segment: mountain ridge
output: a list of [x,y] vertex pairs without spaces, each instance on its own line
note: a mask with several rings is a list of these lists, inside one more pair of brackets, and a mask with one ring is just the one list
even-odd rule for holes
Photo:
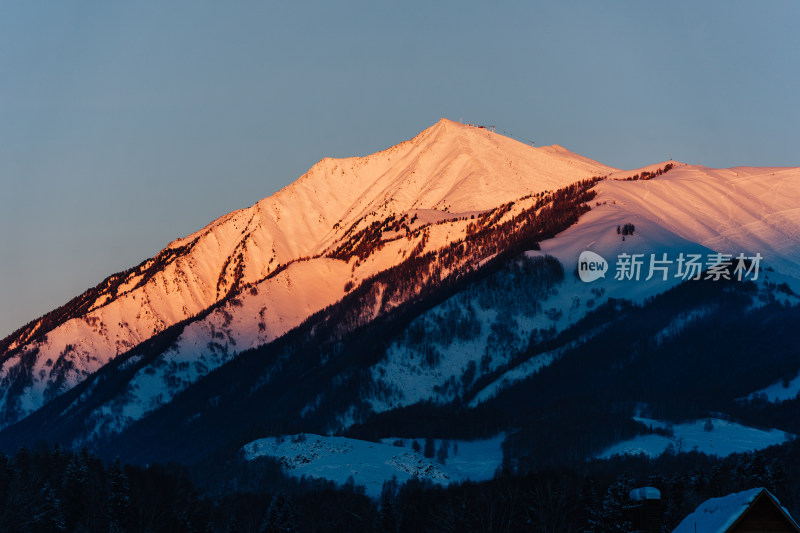
[[[266,336],[253,335],[253,342],[266,342],[319,309],[341,298],[346,291],[326,286],[297,299],[296,290],[311,279],[325,279],[333,273],[345,287],[350,268],[355,283],[397,262],[383,253],[381,260],[361,263],[360,258],[339,263],[321,261],[312,269],[297,262],[331,253],[344,239],[359,239],[364,245],[372,227],[394,224],[397,237],[412,230],[403,213],[415,209],[432,209],[443,213],[486,210],[519,197],[551,189],[613,169],[570,153],[557,156],[481,129],[443,119],[410,140],[363,158],[323,159],[296,181],[252,206],[223,215],[199,231],[169,244],[166,248],[137,267],[115,274],[54,312],[31,322],[3,340],[0,373],[0,421],[7,425],[41,406],[44,402],[86,378],[110,360],[174,324],[188,320],[246,286],[272,279],[270,294],[277,294],[262,311],[279,304],[291,310],[257,322]],[[450,233],[437,237],[433,244],[440,245],[458,237]],[[350,180],[351,186],[342,188],[340,179]],[[381,239],[367,246],[383,245]],[[391,222],[397,216],[404,222]]]

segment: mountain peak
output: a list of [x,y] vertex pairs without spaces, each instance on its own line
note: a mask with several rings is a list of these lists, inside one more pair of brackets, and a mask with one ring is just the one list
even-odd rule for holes
[[[411,139],[366,157],[324,158],[293,183],[247,208],[228,213],[190,236],[176,240],[151,259],[134,268],[112,276],[73,301],[12,334],[0,344],[0,358],[7,363],[0,379],[10,383],[16,375],[28,375],[38,369],[21,397],[0,405],[0,425],[11,423],[42,405],[45,400],[75,385],[109,361],[168,328],[202,314],[246,287],[269,280],[267,304],[257,311],[267,317],[251,337],[251,342],[264,342],[343,296],[342,288],[353,275],[371,276],[407,256],[399,249],[392,258],[369,264],[356,273],[356,267],[329,254],[355,238],[399,219],[434,220],[489,210],[528,195],[559,188],[594,175],[606,175],[615,169],[568,152],[556,153],[536,148],[481,128],[443,118]],[[58,361],[49,372],[46,360]],[[205,339],[205,333],[193,332],[198,338]],[[303,282],[291,284],[291,275]],[[453,236],[443,235],[440,243]],[[326,280],[339,279],[334,285]]]

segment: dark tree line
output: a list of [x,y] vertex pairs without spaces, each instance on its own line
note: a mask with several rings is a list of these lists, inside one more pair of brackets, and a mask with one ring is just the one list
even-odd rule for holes
[[86,450],[70,452],[57,448],[40,447],[35,452],[23,447],[11,456],[0,455],[0,531],[26,533],[74,532],[131,533],[135,532],[194,533],[325,531],[372,531],[377,521],[377,505],[354,486],[336,487],[329,482],[293,480],[286,478],[275,464],[262,462],[258,465],[242,465],[236,472],[235,484],[245,489],[240,491],[229,489],[213,493],[200,490],[189,469],[176,465],[158,465],[140,466],[123,465],[118,461],[108,464]]
[[617,234],[623,236],[633,235],[635,230],[635,225],[631,223],[627,223],[621,226],[619,224],[617,227]]
[[674,163],[668,163],[663,167],[651,172],[652,171],[643,171],[627,178],[626,177],[626,181],[630,181],[647,180],[652,179],[665,173],[674,168]]
[[173,465],[134,466],[103,462],[87,451],[66,452],[58,448],[21,449],[11,456],[0,455],[0,530],[19,532],[240,532],[244,533],[348,531],[406,533],[450,531],[630,532],[630,489],[646,485],[658,488],[662,495],[661,517],[662,531],[668,532],[703,500],[762,485],[775,494],[794,516],[800,514],[800,479],[791,474],[800,470],[800,444],[794,441],[759,452],[737,454],[721,459],[692,452],[679,455],[667,454],[653,460],[641,456],[580,463],[571,467],[547,468],[522,474],[506,471],[490,481],[461,483],[444,487],[414,479],[402,485],[393,480],[385,482],[379,499],[371,499],[350,482],[338,487],[326,481],[287,478],[274,460],[238,461],[222,484],[201,479],[206,472]]

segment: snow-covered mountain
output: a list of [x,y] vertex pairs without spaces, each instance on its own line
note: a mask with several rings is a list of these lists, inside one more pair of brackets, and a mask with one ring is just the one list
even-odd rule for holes
[[[486,437],[508,429],[494,410],[518,410],[526,405],[514,396],[550,371],[552,386],[564,378],[564,361],[580,358],[585,345],[597,343],[605,353],[625,352],[631,365],[638,353],[667,350],[702,320],[718,320],[727,309],[758,310],[770,304],[792,306],[800,302],[800,168],[716,169],[667,161],[628,171],[611,168],[556,146],[535,148],[477,127],[442,120],[410,140],[365,158],[324,159],[293,184],[247,208],[222,217],[199,232],[175,241],[149,261],[116,275],[1,342],[0,384],[3,434],[9,443],[44,438],[72,445],[116,443],[117,449],[135,455],[144,442],[155,447],[181,426],[186,442],[173,444],[176,451],[192,439],[222,445],[226,436],[205,431],[210,426],[250,435],[253,426],[266,427],[261,434],[359,432],[371,438],[421,434],[406,426],[413,417],[434,420],[449,409],[484,429],[465,432]],[[684,286],[680,277],[631,280],[614,280],[614,261],[621,254],[707,255],[713,252],[763,257],[761,276],[754,287],[733,288],[735,305],[723,306],[724,289],[689,290],[678,305],[672,295]],[[782,359],[734,391],[738,399],[798,373],[800,365]],[[612,271],[594,283],[583,283],[574,273],[580,253],[588,249],[607,259]],[[640,340],[616,334],[622,320],[644,320]],[[645,430],[626,414],[615,419],[623,428],[618,439]],[[790,320],[789,314],[776,321],[757,315],[766,329]],[[574,381],[595,384],[576,366]],[[567,394],[569,385],[563,383],[549,395]],[[618,229],[629,225],[636,230],[624,236]],[[613,363],[613,373],[627,369],[625,364]],[[776,362],[787,348],[775,346]]]
[[[438,248],[463,236],[467,218],[523,196],[556,189],[590,176],[606,174],[615,170],[555,146],[537,149],[482,129],[443,119],[414,138],[372,156],[322,160],[296,182],[251,207],[228,214],[188,237],[176,240],[155,257],[130,270],[112,276],[63,307],[35,321],[0,342],[1,425],[12,423],[69,389],[118,356],[177,323],[191,322],[177,343],[170,363],[199,363],[201,374],[228,360],[236,352],[271,341],[321,309],[343,298],[345,289],[402,261],[424,239],[421,251]],[[165,383],[149,376],[136,386],[141,400],[134,411],[156,406]],[[206,314],[214,306],[234,295],[227,303]],[[374,250],[380,242],[387,244],[382,251]],[[431,230],[408,234],[426,226]],[[177,379],[192,381],[195,375]],[[433,225],[450,220],[458,223]]]

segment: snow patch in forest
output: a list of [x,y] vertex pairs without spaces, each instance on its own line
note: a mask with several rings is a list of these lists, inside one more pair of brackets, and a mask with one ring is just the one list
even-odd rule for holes
[[414,439],[383,439],[380,443],[342,437],[332,437],[310,434],[300,434],[291,436],[271,437],[256,440],[244,446],[243,450],[246,460],[253,460],[263,456],[273,457],[280,461],[288,474],[296,477],[307,476],[327,479],[343,485],[351,478],[356,485],[364,486],[368,495],[378,497],[384,482],[395,477],[400,484],[414,478],[444,485],[469,479],[477,481],[491,479],[502,462],[503,456],[501,446],[506,434],[500,434],[490,439],[474,441],[444,441],[433,438],[430,443],[437,452],[442,449],[443,442],[448,452],[443,465],[436,457],[430,458],[424,456],[425,439],[417,439],[421,451],[415,451],[413,447]]
[[607,459],[617,455],[635,455],[642,454],[652,457],[656,457],[668,451],[676,453],[695,451],[711,455],[723,457],[735,453],[757,450],[786,442],[793,435],[776,429],[764,430],[745,426],[732,422],[716,418],[703,419],[674,425],[664,421],[635,417],[634,419],[655,429],[671,430],[672,437],[658,434],[640,435],[633,438],[613,445],[598,455],[599,458]]

